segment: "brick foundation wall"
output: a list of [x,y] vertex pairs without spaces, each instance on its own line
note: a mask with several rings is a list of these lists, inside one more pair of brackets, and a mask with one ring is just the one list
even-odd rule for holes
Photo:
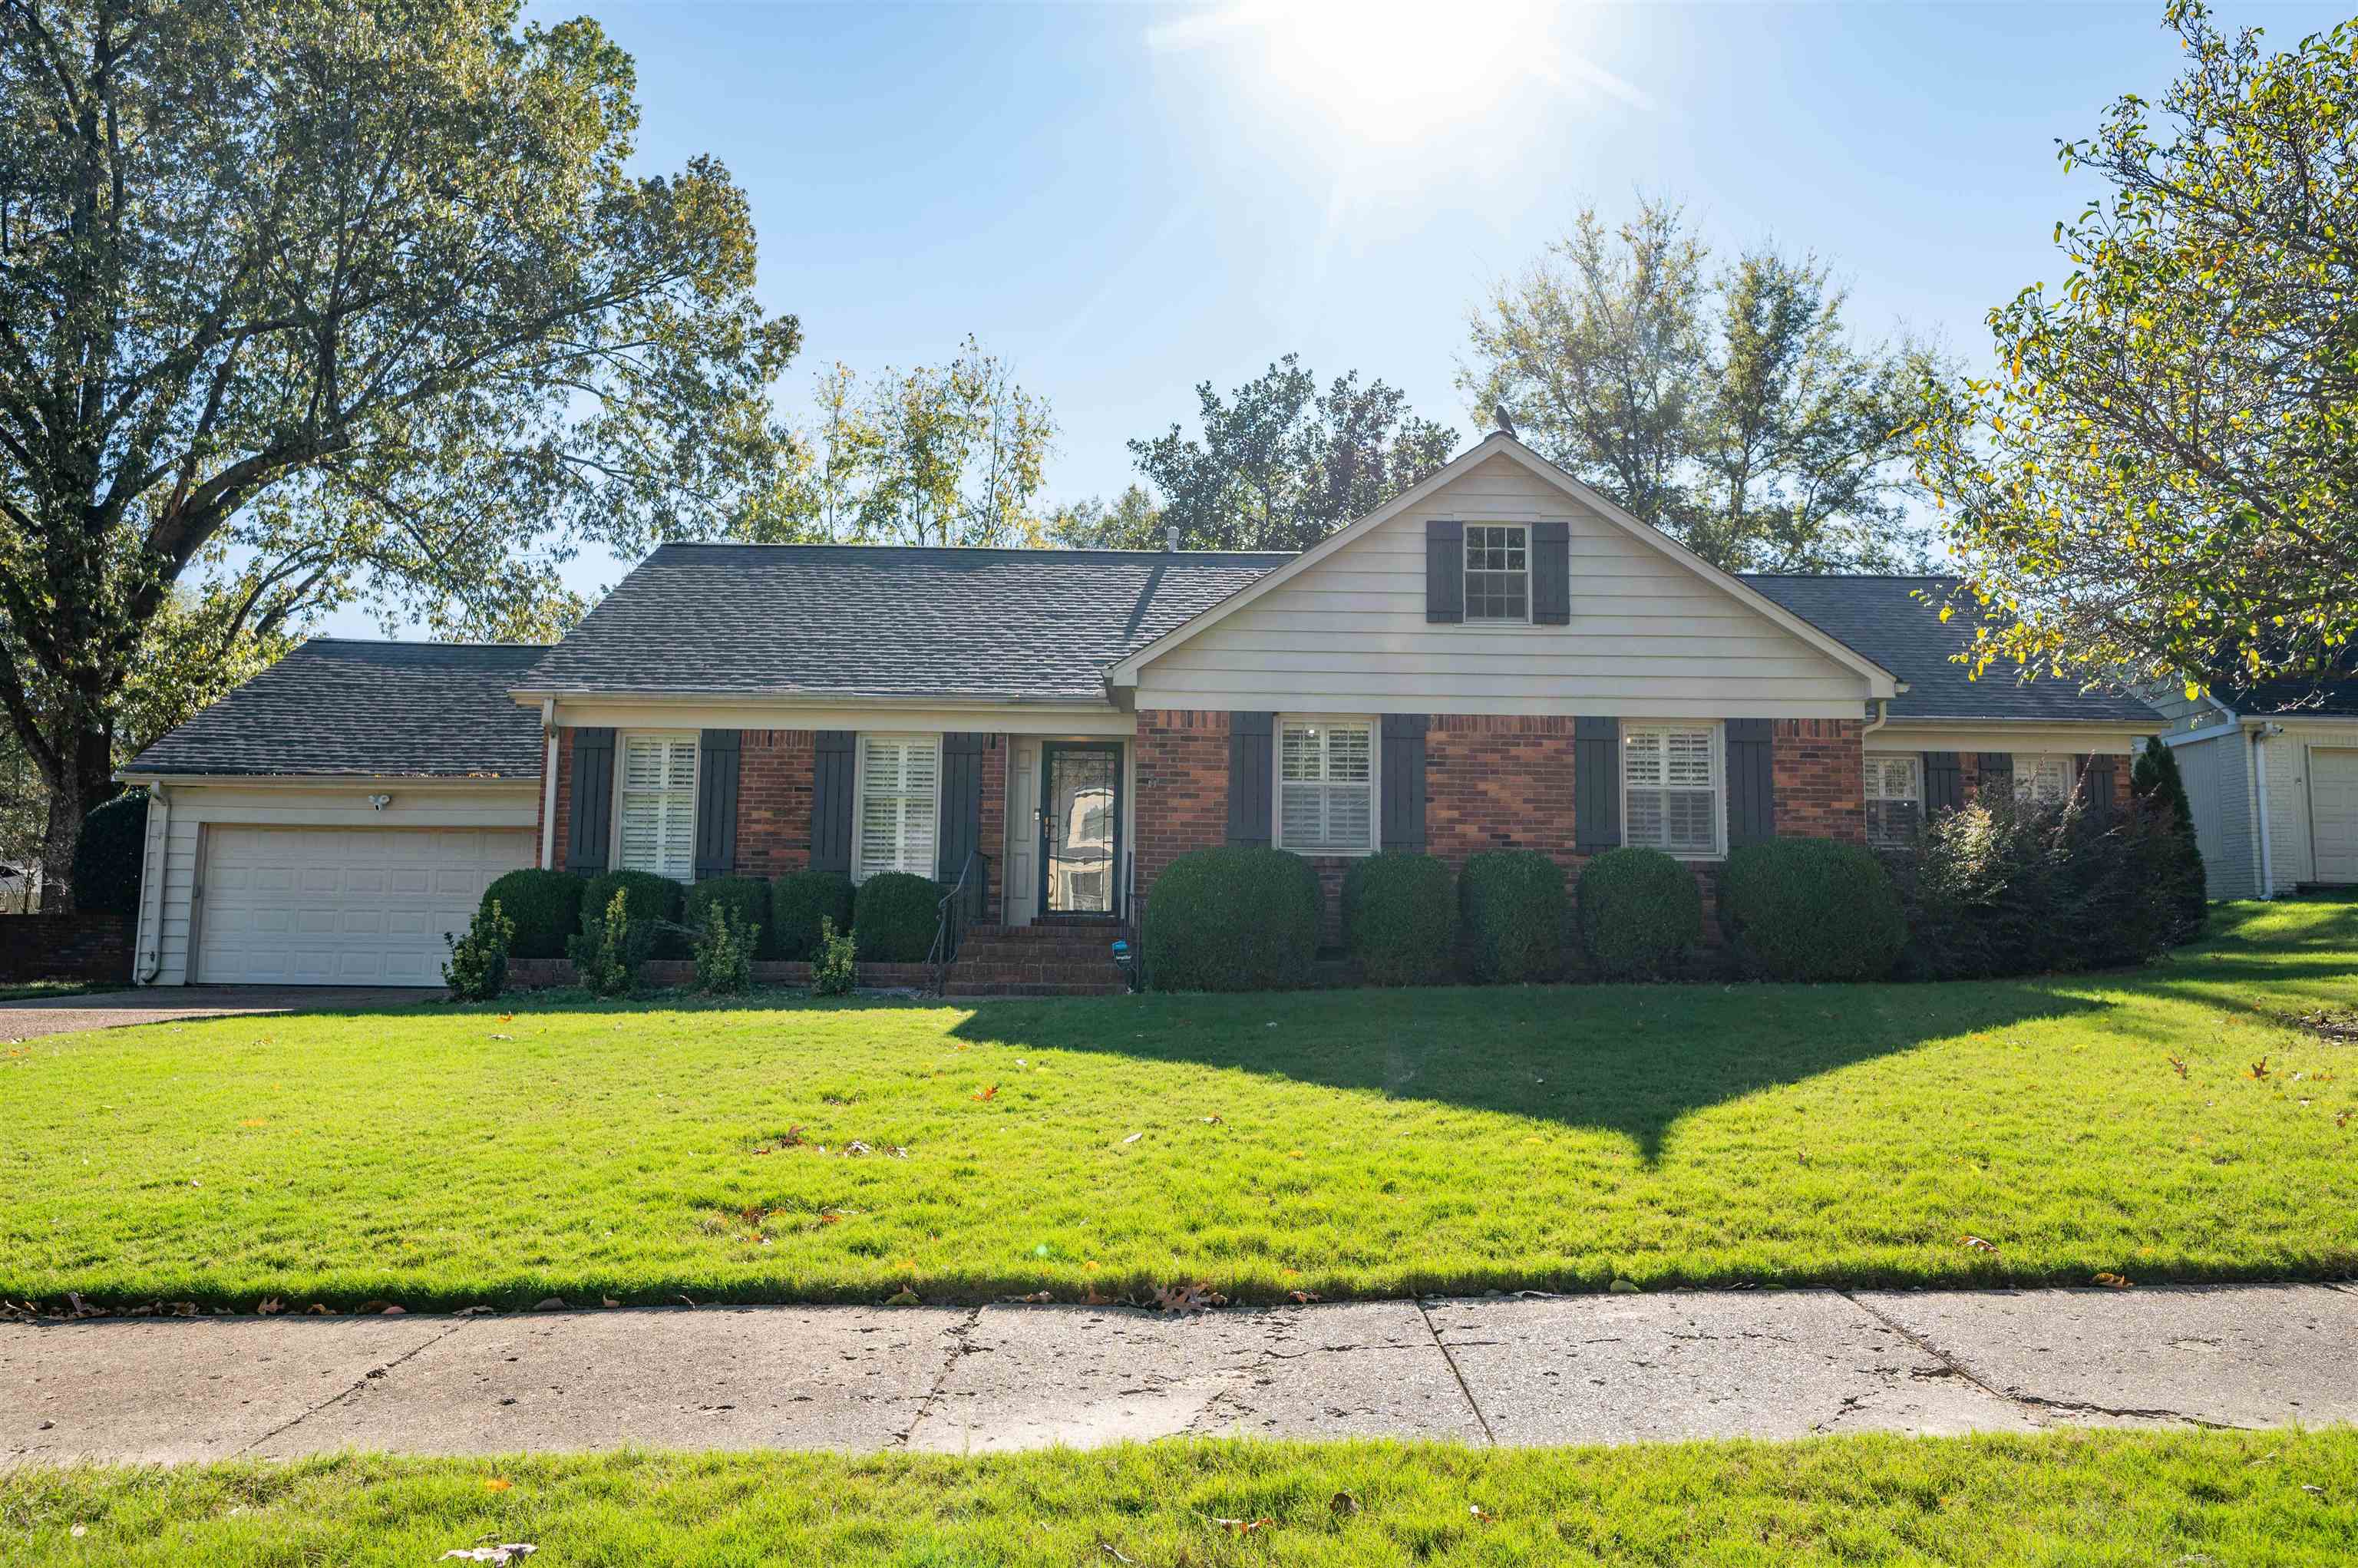
[[68,913],[0,915],[0,984],[50,980],[125,985],[132,979],[133,937],[130,921],[110,912],[81,911]]
[[1865,829],[1863,720],[1780,719],[1773,725],[1772,762],[1776,832],[1779,837],[1819,838],[1864,844]]
[[1180,854],[1225,843],[1227,828],[1229,719],[1226,712],[1190,710],[1141,710],[1136,715],[1135,762],[1136,880],[1140,900],[1149,899],[1155,878]]

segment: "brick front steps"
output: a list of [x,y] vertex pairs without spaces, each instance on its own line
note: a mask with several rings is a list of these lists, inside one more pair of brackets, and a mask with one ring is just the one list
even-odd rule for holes
[[[944,993],[951,997],[1118,995],[1128,989],[1125,978],[1110,958],[1110,943],[1128,935],[1123,927],[1109,925],[1080,926],[975,926],[967,931],[958,960],[948,970]],[[934,982],[933,971],[924,963],[878,963],[862,960],[857,964],[856,983],[864,988],[927,989]],[[568,959],[514,959],[509,967],[510,982],[522,989],[575,985],[574,965]],[[806,986],[812,967],[801,961],[757,961],[751,967],[754,984],[768,986]],[[645,984],[665,989],[694,985],[694,965],[686,959],[649,960],[642,971]]]
[[956,997],[1081,995],[1118,995],[1127,990],[1127,980],[1109,955],[1112,942],[1130,935],[1125,927],[1109,923],[1102,925],[978,925],[968,930],[946,983],[945,994]]

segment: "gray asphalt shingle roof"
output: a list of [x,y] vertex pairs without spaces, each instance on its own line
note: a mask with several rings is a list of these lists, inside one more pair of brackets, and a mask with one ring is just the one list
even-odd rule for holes
[[1849,647],[1887,668],[1910,688],[1889,703],[1890,718],[2160,722],[2155,710],[2131,696],[2100,691],[2082,692],[2072,683],[2050,677],[2024,682],[2006,665],[1995,665],[1976,681],[1950,657],[1971,642],[1971,623],[1961,615],[1944,623],[1937,614],[1941,596],[1955,579],[1942,577],[1744,575],[1744,582]]
[[808,694],[1033,700],[1103,699],[1103,674],[1111,665],[1292,558],[1287,555],[865,546],[674,544],[658,548],[519,683],[528,690],[680,693]]
[[464,776],[538,777],[544,747],[538,714],[516,704],[510,692],[546,649],[540,645],[426,643],[317,638],[147,747],[124,771],[130,773]]

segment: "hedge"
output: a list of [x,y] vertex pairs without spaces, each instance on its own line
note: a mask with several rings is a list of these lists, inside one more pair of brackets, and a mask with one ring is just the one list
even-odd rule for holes
[[72,864],[73,895],[78,910],[112,912],[127,919],[135,918],[144,851],[148,802],[145,789],[129,789],[87,813]]
[[771,884],[771,915],[768,923],[766,956],[791,960],[815,960],[821,950],[821,921],[831,921],[838,934],[851,930],[854,886],[848,875],[833,871],[795,871],[780,877]]
[[859,884],[853,902],[852,930],[859,958],[870,962],[919,962],[927,957],[938,931],[943,888],[931,879],[907,872],[882,872]]
[[1509,849],[1479,852],[1466,859],[1459,877],[1459,903],[1468,971],[1477,981],[1511,983],[1559,979],[1564,968],[1563,936],[1567,910],[1564,871],[1551,857],[1533,849]]
[[515,929],[510,954],[516,958],[555,958],[566,957],[569,938],[580,930],[585,880],[577,873],[525,868],[503,874],[488,886],[481,901],[485,908],[496,901]]
[[1584,954],[1597,978],[1610,979],[1661,979],[1675,976],[1703,939],[1701,892],[1688,867],[1661,850],[1628,846],[1606,851],[1586,862],[1577,886],[1578,921]]
[[[582,896],[582,916],[585,926],[591,916],[602,917],[616,891],[624,892],[628,916],[633,927],[649,928],[652,922],[679,924],[682,918],[685,891],[680,883],[658,874],[618,869],[587,879]],[[651,956],[668,957],[686,952],[685,943],[673,932],[657,932],[652,939]]]
[[1378,985],[1434,984],[1448,979],[1455,957],[1458,921],[1456,892],[1447,862],[1419,852],[1384,851],[1353,861],[1341,889],[1341,916],[1346,944],[1365,979]]
[[1268,848],[1219,847],[1178,856],[1155,880],[1144,914],[1141,939],[1149,983],[1159,990],[1241,991],[1297,987],[1307,982],[1314,958],[1324,900],[1315,872],[1306,860],[1290,852]]
[[1907,939],[1906,917],[1892,879],[1873,852],[1860,846],[1817,838],[1783,838],[1736,848],[1728,859],[1720,884],[1719,914],[1742,971],[1754,979],[1797,981],[1852,981],[1882,979],[1892,971]]
[[770,918],[772,897],[769,884],[762,878],[748,876],[727,876],[700,881],[687,889],[684,902],[684,924],[700,932],[707,925],[708,910],[717,904],[727,909],[733,926],[741,927],[748,957],[762,952]]

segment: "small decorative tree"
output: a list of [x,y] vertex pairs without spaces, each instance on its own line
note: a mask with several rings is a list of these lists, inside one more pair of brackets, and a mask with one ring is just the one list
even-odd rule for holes
[[479,906],[463,938],[446,931],[443,935],[450,955],[441,969],[452,1000],[481,1001],[495,999],[503,989],[509,950],[515,930],[514,922],[505,916],[497,899]]
[[817,996],[835,996],[850,994],[855,981],[855,940],[850,935],[838,932],[832,917],[822,917],[819,925],[819,943],[813,960],[812,990]]
[[2173,751],[2156,736],[2149,737],[2132,771],[2131,781],[2134,795],[2148,810],[2163,816],[2178,848],[2172,871],[2176,881],[2177,941],[2190,941],[2201,934],[2208,919],[2207,875],[2197,838],[2191,806]]
[[636,985],[638,972],[646,958],[654,933],[652,922],[634,921],[630,914],[628,892],[618,887],[601,913],[585,915],[583,932],[572,939],[568,946],[579,983],[598,998],[627,995]]
[[759,927],[743,919],[732,919],[727,904],[716,902],[708,907],[706,923],[695,938],[693,952],[698,988],[710,995],[731,995],[743,992],[751,982],[752,948],[759,935]]

